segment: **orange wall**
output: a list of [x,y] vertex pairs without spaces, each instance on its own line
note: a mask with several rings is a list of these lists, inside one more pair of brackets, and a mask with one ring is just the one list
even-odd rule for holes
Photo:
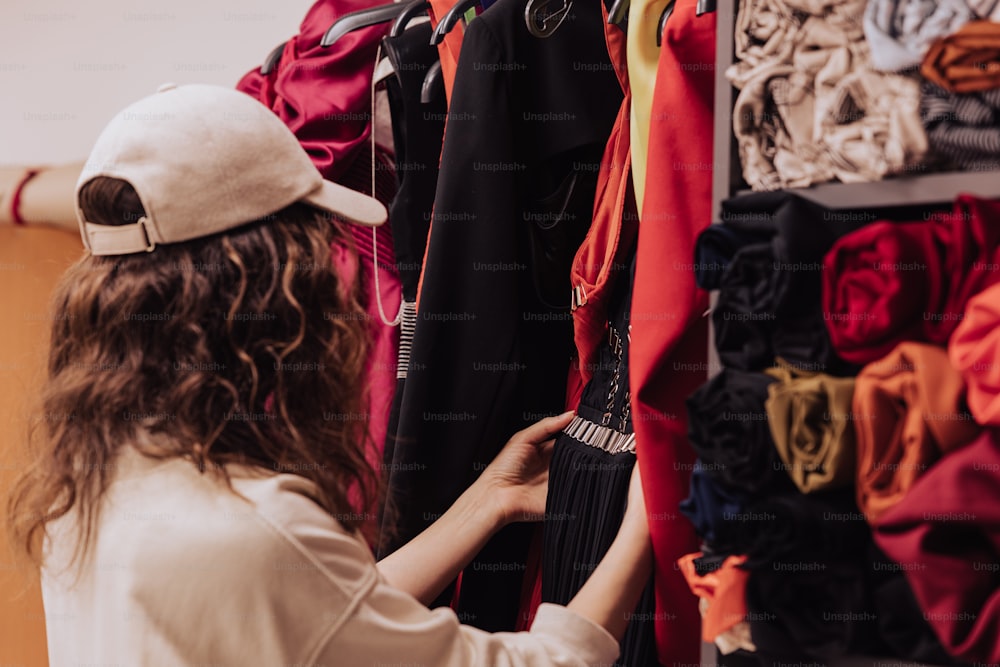
[[[7,494],[13,479],[23,467],[26,453],[25,434],[31,411],[38,411],[32,402],[44,370],[49,324],[49,298],[59,276],[81,254],[82,246],[78,234],[55,229],[1,226],[0,231],[0,496],[6,508]],[[7,534],[0,521],[0,664],[4,667],[44,667],[47,663],[45,626],[37,572],[13,558]]]

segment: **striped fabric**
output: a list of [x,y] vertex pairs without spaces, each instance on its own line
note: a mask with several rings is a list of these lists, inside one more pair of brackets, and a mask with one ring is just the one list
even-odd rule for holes
[[977,16],[981,18],[988,19],[992,21],[1000,21],[1000,0],[965,0]]
[[979,93],[954,94],[930,82],[922,84],[921,107],[921,117],[927,132],[929,143],[935,154],[963,170],[976,171],[987,171],[1000,170],[1000,87]]
[[409,368],[411,351],[417,318],[417,311],[415,302],[403,300],[402,304],[401,321],[396,376],[397,380],[401,380],[406,379]]

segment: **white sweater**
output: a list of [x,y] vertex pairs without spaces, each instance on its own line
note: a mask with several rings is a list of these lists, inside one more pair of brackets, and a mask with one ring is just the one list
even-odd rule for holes
[[451,609],[430,610],[410,596],[389,586],[381,577],[363,539],[349,533],[314,501],[316,487],[301,476],[230,467],[235,493],[183,460],[159,462],[143,457],[128,446],[114,465],[114,479],[102,503],[93,549],[81,568],[65,569],[76,539],[72,514],[51,524],[42,582],[51,666],[266,667],[555,667],[610,665],[618,655],[618,644],[604,629],[558,605],[542,604],[530,632],[489,634],[460,624]]

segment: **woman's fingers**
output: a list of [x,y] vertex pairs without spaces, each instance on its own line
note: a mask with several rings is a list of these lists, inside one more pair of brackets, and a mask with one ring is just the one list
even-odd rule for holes
[[568,425],[575,414],[572,410],[561,415],[542,419],[529,427],[515,434],[511,439],[517,441],[528,442],[536,445],[544,442],[550,439]]

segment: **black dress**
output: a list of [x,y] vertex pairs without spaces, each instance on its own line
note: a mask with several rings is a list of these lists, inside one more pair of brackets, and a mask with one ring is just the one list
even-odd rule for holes
[[[608,337],[599,351],[597,367],[583,391],[575,419],[556,440],[550,473],[544,533],[542,576],[542,600],[565,605],[578,592],[607,551],[618,531],[624,515],[632,470],[636,462],[634,436],[631,417],[628,364],[630,335],[629,315],[635,266],[635,246],[627,257],[630,269],[617,275],[608,322]],[[653,667],[657,665],[654,628],[655,608],[652,586],[648,584],[621,644],[621,654],[616,664],[625,667]]]
[[[606,49],[599,0],[575,2],[574,12],[550,38],[540,40],[528,33],[524,18],[526,0],[501,0],[469,24],[465,34],[446,129],[409,367],[400,407],[396,439],[388,466],[390,500],[398,512],[394,537],[383,541],[382,555],[411,539],[448,508],[486,466],[512,434],[543,417],[563,412],[568,365],[573,352],[569,275],[570,261],[590,225],[599,161],[623,96]],[[463,575],[459,613],[463,621],[490,631],[513,630],[517,620],[530,525],[512,525],[495,536]]]
[[443,85],[431,90],[426,102],[421,101],[424,78],[431,66],[438,61],[438,50],[429,42],[432,29],[429,23],[414,24],[398,36],[386,36],[381,44],[394,69],[394,75],[385,81],[391,114],[399,188],[389,207],[389,219],[392,229],[396,266],[400,277],[402,297],[395,394],[388,422],[384,454],[386,469],[391,471],[405,380],[408,374],[412,344],[416,323],[416,299],[433,207],[447,110],[447,103]]

